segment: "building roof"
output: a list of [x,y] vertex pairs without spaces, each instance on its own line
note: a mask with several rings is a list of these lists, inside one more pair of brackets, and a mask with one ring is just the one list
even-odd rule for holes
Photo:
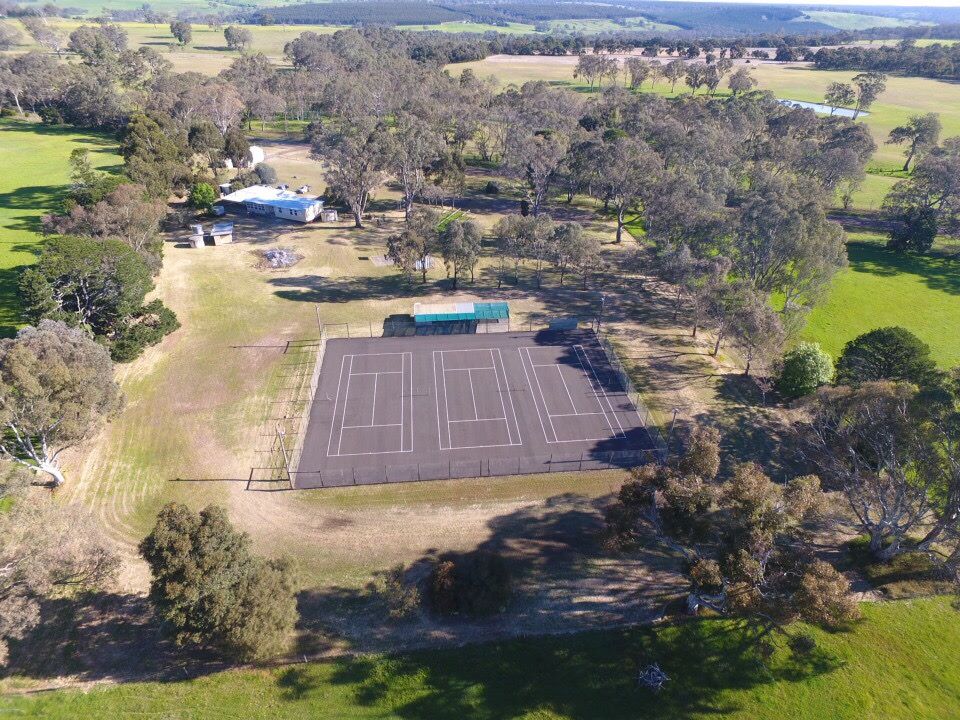
[[436,304],[416,303],[414,307],[414,317],[416,322],[426,322],[468,320],[497,320],[509,318],[509,307],[507,302],[479,303],[465,302],[467,303],[442,303]]
[[239,203],[255,203],[268,206],[304,210],[324,203],[318,196],[303,195],[269,186],[261,185],[256,185],[243,188],[222,197],[221,200]]

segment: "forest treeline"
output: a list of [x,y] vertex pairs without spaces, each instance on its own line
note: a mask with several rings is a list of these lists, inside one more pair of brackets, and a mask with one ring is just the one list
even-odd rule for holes
[[960,78],[960,44],[945,44],[937,43],[927,46],[917,46],[913,40],[903,40],[895,45],[875,47],[852,46],[832,48],[824,47],[817,51],[813,58],[817,68],[825,70],[860,70],[889,73],[902,73],[908,75],[953,80]]

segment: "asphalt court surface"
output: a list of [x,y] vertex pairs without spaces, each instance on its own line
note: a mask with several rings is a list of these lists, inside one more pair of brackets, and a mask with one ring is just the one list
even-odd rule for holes
[[341,339],[328,340],[295,478],[295,485],[302,488],[547,471],[545,465],[582,469],[655,447],[638,413],[626,395],[595,336],[589,331],[556,333],[513,333]]

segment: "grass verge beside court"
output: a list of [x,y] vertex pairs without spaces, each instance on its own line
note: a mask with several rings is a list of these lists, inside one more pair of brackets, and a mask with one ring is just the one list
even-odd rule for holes
[[[445,720],[511,718],[550,720],[582,718],[688,720],[716,717],[750,720],[841,720],[883,716],[887,720],[920,720],[952,717],[960,701],[960,624],[948,598],[864,605],[864,619],[850,631],[833,633],[811,630],[818,643],[818,651],[798,662],[781,646],[769,664],[757,662],[742,629],[730,622],[712,620],[692,621],[657,628],[647,627],[504,642],[395,657],[375,656],[271,669],[230,671],[184,682],[136,683],[78,691],[60,691],[0,701],[0,707],[19,717],[67,718],[165,716],[172,712],[182,720],[206,718],[389,718]],[[637,669],[657,661],[671,679],[658,696],[637,686]]]

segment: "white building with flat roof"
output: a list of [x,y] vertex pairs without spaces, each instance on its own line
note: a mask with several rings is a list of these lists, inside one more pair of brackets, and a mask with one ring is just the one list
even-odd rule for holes
[[320,215],[323,210],[323,200],[314,196],[304,195],[264,185],[254,185],[222,196],[222,201],[245,205],[248,213],[262,215],[269,215],[288,220],[306,223],[312,221]]

